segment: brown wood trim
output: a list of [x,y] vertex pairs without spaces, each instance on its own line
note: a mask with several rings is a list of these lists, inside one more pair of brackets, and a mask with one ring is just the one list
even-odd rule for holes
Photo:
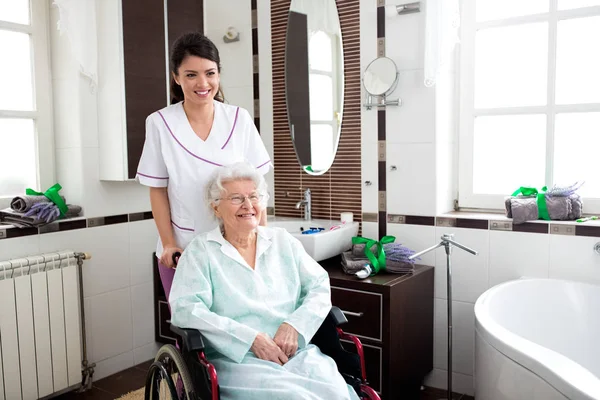
[[145,119],[152,113],[167,105],[164,20],[164,2],[160,0],[128,0],[122,2],[123,38],[127,138],[128,168],[128,176],[131,180],[135,177],[145,138]]

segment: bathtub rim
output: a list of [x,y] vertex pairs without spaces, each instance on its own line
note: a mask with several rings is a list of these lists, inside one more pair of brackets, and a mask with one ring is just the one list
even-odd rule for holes
[[528,278],[508,281],[497,285],[489,289],[478,298],[475,304],[475,329],[488,344],[507,357],[534,373],[568,398],[577,399],[595,400],[600,399],[600,379],[578,363],[555,351],[542,346],[518,335],[500,325],[490,314],[489,305],[506,287],[516,285],[529,285],[549,281],[587,286],[593,286],[600,289],[597,285],[560,279],[546,278]]

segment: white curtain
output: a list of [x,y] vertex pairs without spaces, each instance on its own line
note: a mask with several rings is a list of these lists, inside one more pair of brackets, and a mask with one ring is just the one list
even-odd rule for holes
[[329,34],[338,36],[340,33],[340,25],[335,0],[292,0],[290,7],[290,11],[306,14],[309,33],[313,34],[318,31],[323,31]]
[[80,72],[90,80],[90,87],[94,92],[98,84],[97,69],[97,41],[96,18],[96,11],[95,0],[54,0],[54,4],[59,8],[59,14],[58,29],[61,35],[66,34],[70,44],[72,53],[79,65]]
[[426,0],[425,16],[426,20],[425,27],[425,49],[424,72],[424,84],[429,87],[434,86],[436,82],[440,70],[453,60],[452,56],[455,45],[459,42],[460,12],[459,5],[459,0]]

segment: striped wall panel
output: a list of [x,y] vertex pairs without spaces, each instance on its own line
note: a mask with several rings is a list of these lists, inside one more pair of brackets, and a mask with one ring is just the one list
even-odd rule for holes
[[285,54],[285,40],[290,0],[271,0],[272,64],[273,86],[275,212],[276,216],[301,217],[301,211],[295,208],[296,202],[300,201],[305,188],[311,188],[313,201],[312,212],[313,218],[339,219],[340,213],[349,211],[354,213],[354,221],[361,221],[361,140],[360,49],[359,0],[340,0],[336,1],[340,18],[344,51],[344,71],[345,77],[344,110],[340,141],[335,159],[331,168],[325,175],[313,176],[304,173],[298,164],[290,136],[285,97],[284,62]]

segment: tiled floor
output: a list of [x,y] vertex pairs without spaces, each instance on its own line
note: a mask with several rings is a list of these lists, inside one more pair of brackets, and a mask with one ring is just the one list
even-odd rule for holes
[[[93,388],[86,392],[79,394],[72,392],[56,397],[57,400],[111,400],[116,399],[127,393],[138,389],[144,386],[145,382],[146,373],[151,361],[149,361],[100,380],[93,383]],[[426,387],[421,393],[420,398],[415,400],[437,400],[445,397],[446,391],[433,388]],[[452,400],[475,400],[470,396],[455,393]],[[400,400],[412,400],[407,398],[397,399]]]

